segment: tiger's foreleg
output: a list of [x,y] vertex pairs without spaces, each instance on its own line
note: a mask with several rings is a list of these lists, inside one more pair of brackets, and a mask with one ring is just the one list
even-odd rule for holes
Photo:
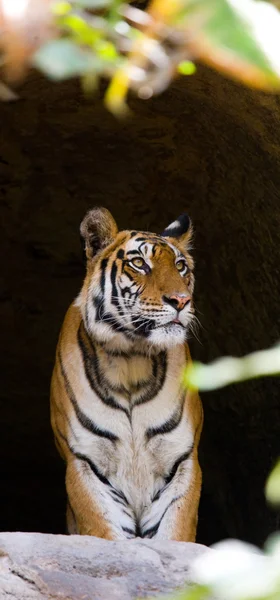
[[175,481],[170,483],[159,492],[155,497],[149,510],[146,511],[141,520],[141,532],[143,538],[163,539],[181,541],[194,542],[196,537],[197,522],[201,485],[201,470],[197,459],[193,455],[184,467],[182,464],[182,474],[178,474]]
[[94,465],[88,463],[84,458],[71,457],[67,462],[66,477],[66,487],[68,499],[67,514],[67,520],[68,532],[83,535],[90,535],[110,540],[117,540],[126,539],[129,537],[135,537],[135,520],[133,512],[125,496],[119,491],[112,487],[105,477],[100,481],[100,474],[93,471]]

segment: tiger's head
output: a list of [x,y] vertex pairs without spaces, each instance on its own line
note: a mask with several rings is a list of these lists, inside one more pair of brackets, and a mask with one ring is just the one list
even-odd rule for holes
[[118,231],[115,221],[109,211],[104,208],[94,208],[86,214],[81,224],[80,231],[84,246],[87,262],[87,272],[83,287],[77,300],[88,333],[102,343],[115,341],[118,347],[126,349],[139,342],[164,348],[183,343],[186,339],[189,327],[193,317],[193,292],[194,286],[193,261],[189,253],[189,245],[193,229],[187,214],[182,215],[165,229],[161,235],[140,231]]

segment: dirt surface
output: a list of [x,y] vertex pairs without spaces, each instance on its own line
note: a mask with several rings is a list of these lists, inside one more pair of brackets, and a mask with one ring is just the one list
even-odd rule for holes
[[[100,101],[86,102],[76,81],[57,86],[33,74],[22,88],[20,102],[0,106],[1,130],[0,161],[2,275],[0,305],[2,342],[1,425],[1,466],[0,529],[64,533],[64,472],[53,443],[49,420],[49,385],[57,337],[65,310],[80,288],[84,274],[78,234],[79,222],[88,208],[97,204],[109,207],[122,228],[141,228],[160,231],[181,212],[188,211],[195,225],[196,294],[197,314],[202,324],[198,340],[191,343],[193,357],[208,361],[224,353],[238,355],[272,345],[279,338],[280,246],[280,124],[279,99],[244,89],[201,67],[195,77],[179,80],[162,96],[147,102],[133,101],[134,118],[119,123],[103,109]],[[237,536],[259,544],[279,523],[278,515],[266,507],[263,491],[266,476],[279,453],[280,405],[278,379],[270,379],[234,386],[204,395],[205,423],[201,446],[201,460],[204,476],[198,541],[206,544],[228,536]]]

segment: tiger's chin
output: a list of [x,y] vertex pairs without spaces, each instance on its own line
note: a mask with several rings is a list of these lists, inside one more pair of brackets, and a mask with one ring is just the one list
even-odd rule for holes
[[187,338],[187,328],[177,323],[169,323],[163,326],[157,327],[151,331],[147,339],[150,344],[158,346],[162,348],[168,348],[185,343]]

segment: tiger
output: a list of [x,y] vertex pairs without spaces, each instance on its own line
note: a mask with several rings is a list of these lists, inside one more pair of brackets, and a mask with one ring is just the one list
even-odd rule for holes
[[66,518],[68,534],[88,535],[111,540],[147,538],[195,542],[202,477],[198,457],[198,447],[203,421],[203,410],[198,392],[185,387],[183,376],[185,368],[191,361],[187,340],[194,316],[194,261],[190,254],[192,224],[187,214],[183,214],[160,234],[133,230],[118,231],[114,218],[106,208],[95,207],[86,214],[80,226],[80,232],[86,263],[86,274],[80,293],[68,309],[59,337],[51,383],[51,421],[56,447],[67,465],[65,478],[67,497]]

